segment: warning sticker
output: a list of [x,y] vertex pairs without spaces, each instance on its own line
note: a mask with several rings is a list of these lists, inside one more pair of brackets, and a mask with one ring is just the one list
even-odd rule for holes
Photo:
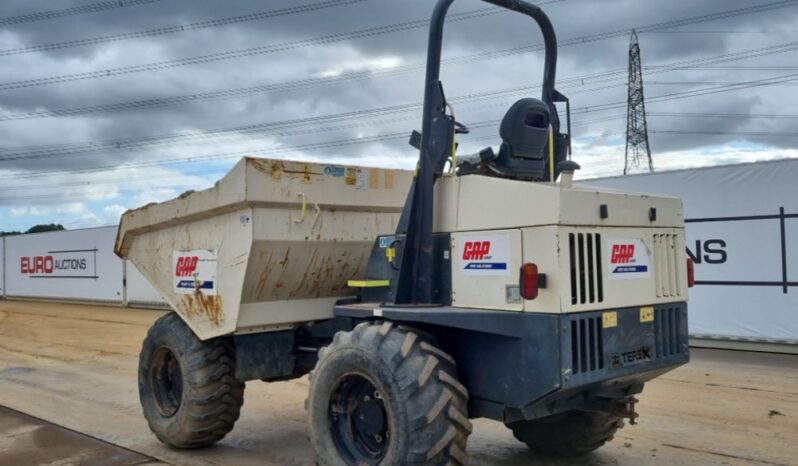
[[645,243],[642,239],[637,238],[633,239],[617,239],[609,241],[610,258],[609,265],[609,273],[611,279],[641,279],[648,278],[650,273],[650,256],[649,251]]
[[358,169],[353,167],[350,167],[346,169],[345,181],[347,185],[354,186],[357,184],[358,176]]
[[217,264],[217,255],[216,251],[210,250],[194,250],[190,251],[177,251],[173,252],[173,279],[174,291],[179,294],[194,294],[198,291],[205,295],[216,295],[218,291],[216,278]]
[[370,170],[366,168],[357,168],[357,174],[356,187],[359,189],[365,189],[369,187],[369,176]]

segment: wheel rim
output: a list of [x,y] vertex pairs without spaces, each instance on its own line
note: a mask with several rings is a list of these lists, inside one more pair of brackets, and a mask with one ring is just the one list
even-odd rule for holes
[[388,448],[390,436],[389,419],[382,394],[370,380],[360,374],[349,374],[340,379],[333,389],[329,409],[330,429],[337,448],[350,464],[377,464],[382,460]]
[[183,382],[180,364],[178,359],[171,349],[164,347],[159,347],[153,354],[152,364],[150,371],[151,386],[156,407],[162,416],[169,417],[174,416],[180,408],[183,391]]

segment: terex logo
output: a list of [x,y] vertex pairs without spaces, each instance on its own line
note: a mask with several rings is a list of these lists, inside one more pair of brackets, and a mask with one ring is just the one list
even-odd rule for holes
[[478,261],[491,257],[487,256],[490,252],[491,246],[491,241],[469,241],[464,244],[463,260]]
[[199,256],[183,256],[178,258],[175,271],[175,276],[180,277],[186,277],[193,276],[196,270],[199,259]]
[[613,245],[611,259],[611,264],[623,264],[630,263],[635,253],[635,246],[632,242],[632,244],[617,244]]
[[54,271],[54,265],[55,261],[53,256],[23,256],[21,259],[21,274],[52,274]]

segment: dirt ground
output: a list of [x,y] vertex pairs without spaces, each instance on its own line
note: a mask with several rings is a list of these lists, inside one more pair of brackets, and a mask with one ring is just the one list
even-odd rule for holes
[[[90,306],[24,302],[0,301],[0,405],[102,441],[110,453],[121,454],[106,444],[116,445],[128,451],[117,464],[153,464],[152,459],[176,465],[313,465],[313,453],[306,436],[303,404],[307,389],[306,379],[277,383],[248,382],[242,416],[232,433],[216,447],[197,451],[178,451],[165,448],[150,433],[140,411],[136,382],[137,353],[147,329],[162,312]],[[798,356],[693,349],[693,362],[649,384],[641,397],[639,425],[624,427],[613,442],[592,455],[573,461],[537,457],[516,441],[502,424],[476,419],[468,450],[474,465],[636,465],[646,464],[675,465],[798,465]],[[29,430],[56,427],[35,420],[13,425],[0,415],[0,464],[74,464],[70,451],[58,461],[30,446]],[[61,440],[78,450],[100,448],[82,436],[61,433]],[[47,441],[37,444],[53,453],[54,443]],[[15,456],[27,451],[28,456]]]

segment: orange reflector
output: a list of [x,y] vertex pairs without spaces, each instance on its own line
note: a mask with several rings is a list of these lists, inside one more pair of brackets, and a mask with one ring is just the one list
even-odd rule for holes
[[687,260],[687,275],[688,287],[692,288],[695,284],[695,278],[694,263],[693,259],[689,258]]
[[527,300],[533,300],[537,298],[539,289],[539,274],[537,265],[533,263],[526,263],[521,266],[520,287],[522,297]]

